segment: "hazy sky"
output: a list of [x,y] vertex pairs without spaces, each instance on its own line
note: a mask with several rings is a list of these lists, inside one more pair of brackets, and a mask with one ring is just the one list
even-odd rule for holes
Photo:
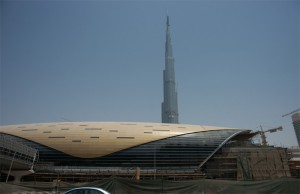
[[176,72],[180,123],[189,124],[222,126],[258,130],[260,125],[267,129],[283,125],[284,131],[266,135],[270,144],[289,146],[297,144],[290,116],[282,118],[281,116],[300,107],[300,68],[299,45],[300,5],[298,0],[252,1],[248,0],[216,1],[94,1],[12,1],[1,0],[1,94],[0,125],[48,122],[79,121],[110,121],[161,122],[161,103],[163,99],[163,80],[166,14],[170,16],[171,32]]

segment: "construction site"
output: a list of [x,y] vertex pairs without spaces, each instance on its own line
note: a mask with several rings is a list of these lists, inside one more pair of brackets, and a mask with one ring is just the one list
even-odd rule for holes
[[[217,152],[213,152],[210,157],[203,161],[199,168],[166,167],[158,168],[145,168],[138,166],[132,168],[116,167],[107,167],[87,166],[83,167],[75,166],[54,166],[53,162],[48,162],[39,158],[39,150],[19,142],[4,134],[0,135],[1,140],[0,144],[1,164],[1,181],[7,181],[12,180],[19,181],[46,180],[51,181],[58,177],[65,181],[92,181],[112,176],[125,177],[127,178],[138,177],[137,179],[153,179],[160,178],[172,180],[182,180],[203,178],[229,180],[261,180],[274,179],[284,177],[298,177],[298,162],[295,160],[299,155],[296,148],[292,149],[268,146],[266,139],[266,133],[271,132],[281,131],[283,127],[278,127],[270,129],[258,131],[239,135],[233,138],[221,147]],[[261,136],[261,144],[253,143],[253,137]],[[153,159],[153,166],[158,165],[159,157],[157,154],[156,163]],[[26,168],[31,171],[18,172]],[[19,177],[17,173],[21,173]]]
[[[268,146],[266,139],[266,133],[271,132],[281,131],[282,127],[265,130],[262,129],[259,131],[237,137],[228,142],[211,157],[201,168],[188,170],[176,169],[145,169],[137,167],[129,169],[121,168],[90,167],[80,168],[64,166],[65,167],[52,167],[51,163],[47,163],[38,161],[38,151],[21,143],[13,141],[1,135],[0,147],[1,161],[1,182],[15,180],[15,182],[22,181],[52,181],[58,179],[68,182],[88,182],[107,178],[113,176],[141,180],[152,180],[159,179],[174,180],[209,179],[232,180],[252,180],[256,181],[261,180],[270,180],[285,177],[292,177],[299,178],[299,161],[296,159],[300,157],[299,147],[287,148]],[[253,137],[261,136],[261,144],[257,144],[253,143]],[[14,176],[25,167],[30,169],[21,176]],[[36,173],[31,173],[33,171]]]
[[[44,134],[50,133],[48,127],[52,129],[51,133],[57,131],[62,134],[69,130],[68,125],[75,127],[76,123],[61,123],[56,124],[47,124],[46,128],[39,124],[35,129],[31,126],[13,126],[16,134],[9,134],[12,130],[4,127],[0,133],[0,163],[1,171],[0,178],[1,182],[0,193],[17,193],[25,191],[29,193],[60,193],[72,188],[82,186],[92,186],[104,188],[112,193],[218,193],[300,193],[300,148],[296,146],[287,148],[268,145],[267,138],[269,134],[284,130],[281,126],[265,130],[261,125],[259,131],[231,130],[223,131],[219,129],[215,131],[209,131],[192,134],[184,134],[175,138],[171,137],[129,149],[116,157],[109,156],[109,160],[116,163],[116,166],[100,166],[96,164],[104,159],[100,158],[93,160],[87,158],[79,161],[78,157],[71,157],[57,151],[36,143],[32,140],[27,141],[34,136],[29,134],[28,139],[24,139],[22,134],[40,131]],[[184,130],[196,126],[174,125],[151,124],[156,126],[156,131]],[[114,128],[118,126],[135,133],[133,125],[139,129],[149,129],[150,124],[122,123],[118,125],[114,124]],[[292,115],[293,125],[298,139],[300,123],[300,108],[283,116]],[[130,157],[138,157],[142,166],[129,167],[120,162],[118,167],[119,157],[130,156],[128,162],[133,161]],[[89,127],[90,123],[79,123],[79,130],[83,129],[98,132],[101,128],[102,132],[105,125],[101,123],[95,123],[103,127]],[[76,163],[90,161],[90,165],[76,165]],[[154,153],[142,153],[138,150],[147,150]],[[189,162],[195,159],[200,162],[196,164]],[[64,141],[60,142],[62,146],[68,145]],[[184,161],[183,163],[176,163],[176,159]],[[109,130],[109,132],[117,132],[117,130]],[[58,163],[60,159],[65,163]],[[172,154],[174,149],[177,155]],[[148,155],[149,159],[143,160]],[[39,134],[37,138],[43,138]],[[76,139],[76,143],[82,141]],[[111,143],[117,143],[114,139]],[[138,153],[136,156],[131,153]],[[94,132],[89,132],[90,136]],[[16,137],[20,133],[20,137]]]
[[[8,178],[8,171],[2,171],[0,193],[15,193],[24,192],[32,194],[41,192],[46,193],[61,193],[72,188],[86,186],[100,187],[112,193],[178,193],[243,193],[247,192],[254,193],[298,193],[300,189],[299,162],[292,159],[299,157],[299,147],[295,147],[290,149],[264,145],[259,145],[251,143],[251,141],[243,139],[237,140],[228,143],[211,158],[203,168],[196,171],[170,170],[158,170],[156,171],[137,168],[136,169],[108,168],[92,168],[78,169],[65,167],[54,171],[49,171],[47,164],[37,163],[33,169],[37,172],[24,175],[19,181],[10,176]],[[23,156],[14,154],[15,162],[27,162],[30,166],[31,164],[23,151]],[[9,158],[7,148],[3,149],[3,144],[1,144],[1,158]]]

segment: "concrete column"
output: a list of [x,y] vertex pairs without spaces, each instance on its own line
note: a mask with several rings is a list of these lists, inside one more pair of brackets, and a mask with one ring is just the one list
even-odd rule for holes
[[[11,171],[10,172],[10,176],[13,176],[14,178],[13,184],[14,183],[19,183],[21,182],[21,178],[26,175],[33,174],[34,172],[35,171],[27,170],[13,170]],[[8,171],[2,171],[7,174],[8,174]]]

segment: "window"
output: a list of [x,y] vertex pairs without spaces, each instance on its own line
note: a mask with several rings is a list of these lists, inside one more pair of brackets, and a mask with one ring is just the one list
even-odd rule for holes
[[102,128],[85,128],[85,130],[102,130]]
[[62,138],[66,138],[63,136],[50,136],[47,138],[59,138],[57,139]]
[[134,139],[136,137],[117,137],[117,139]]
[[37,129],[24,129],[21,131],[37,131]]
[[137,125],[134,123],[120,123],[120,125]]

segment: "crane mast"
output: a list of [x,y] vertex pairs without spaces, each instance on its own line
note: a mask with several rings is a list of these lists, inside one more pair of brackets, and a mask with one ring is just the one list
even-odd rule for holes
[[282,126],[280,126],[276,128],[272,128],[267,130],[263,130],[262,126],[260,126],[261,130],[262,131],[257,132],[261,135],[261,142],[262,140],[261,144],[264,146],[267,146],[268,145],[267,142],[265,133],[269,132],[271,133],[279,131],[282,131],[283,130]]

